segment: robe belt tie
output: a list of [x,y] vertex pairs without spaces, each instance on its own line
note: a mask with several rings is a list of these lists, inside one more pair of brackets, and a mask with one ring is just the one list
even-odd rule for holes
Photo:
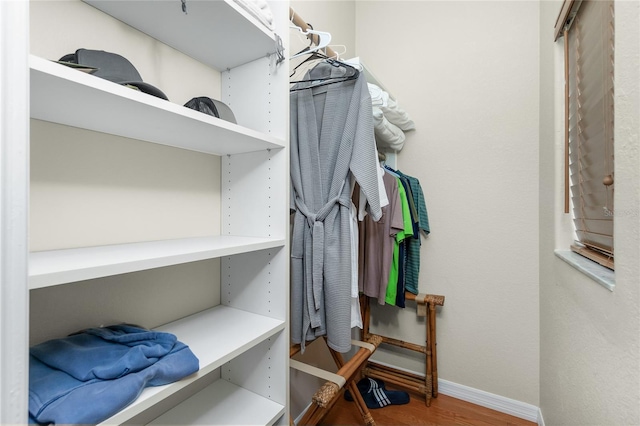
[[350,209],[351,201],[348,195],[339,194],[331,199],[316,213],[312,213],[299,197],[294,198],[297,210],[305,216],[312,231],[312,238],[313,242],[312,249],[312,284],[315,310],[320,309],[323,292],[324,249],[324,221],[337,203]]

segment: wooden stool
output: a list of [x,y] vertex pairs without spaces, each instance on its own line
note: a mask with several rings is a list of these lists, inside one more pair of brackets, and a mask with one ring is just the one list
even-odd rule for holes
[[363,371],[365,376],[385,380],[393,384],[425,395],[425,405],[430,406],[432,396],[437,398],[438,392],[437,358],[436,343],[436,306],[443,306],[445,297],[438,295],[421,294],[417,295],[407,292],[405,294],[406,300],[415,300],[417,305],[419,316],[426,316],[426,341],[424,346],[419,345],[384,336],[376,335],[369,333],[370,315],[369,297],[361,296],[361,307],[363,319],[363,338],[367,340],[376,337],[380,337],[383,343],[396,346],[425,354],[425,377],[410,373],[391,367],[368,361]]

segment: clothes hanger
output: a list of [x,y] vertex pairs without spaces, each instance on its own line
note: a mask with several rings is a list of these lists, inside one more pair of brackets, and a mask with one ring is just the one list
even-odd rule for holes
[[[290,21],[290,29],[293,29],[308,37],[310,41],[310,45],[289,58],[292,59],[307,55],[309,56],[294,68],[290,76],[290,83],[294,86],[290,87],[290,91],[301,90],[333,83],[346,81],[357,78],[360,71],[352,66],[326,55],[331,38],[331,33],[314,30],[311,24],[306,24],[307,29],[303,30],[300,26]],[[313,62],[319,60],[323,61],[335,67],[342,67],[345,71],[344,75],[337,77],[331,77],[330,73],[325,77],[314,76],[314,78],[306,80],[291,81],[291,78],[297,73],[304,75],[316,66]]]
[[336,77],[332,77],[330,74],[326,76],[318,76],[316,75],[309,79],[304,80],[290,81],[290,91],[294,91],[307,89],[357,79],[361,71],[349,64],[327,56],[319,51],[310,52],[307,59],[294,68],[290,78],[294,76],[303,65],[306,65],[301,73],[306,75],[306,71],[314,68],[319,64],[311,62],[320,60],[334,67],[339,67],[345,70],[344,76]]
[[[322,77],[316,76],[310,79],[294,81],[290,81],[290,92],[300,90],[308,89],[323,86],[330,84],[353,80],[358,78],[360,71],[351,65],[329,57],[318,52],[313,52],[309,58],[295,68],[290,77],[294,75],[300,66],[319,59],[334,67],[339,67],[345,69],[344,75],[337,77],[332,77],[330,74]],[[318,64],[316,64],[306,68],[307,70],[315,68]]]
[[[341,57],[345,54],[347,50],[346,45],[329,45],[328,48],[330,48],[335,54],[335,59],[340,60],[341,60]],[[340,49],[342,50],[338,52],[336,49],[338,47],[342,48]]]
[[[293,59],[300,56],[317,51],[324,49],[328,46],[331,41],[331,34],[327,32],[319,31],[312,29],[304,30],[298,26],[290,22],[290,29],[294,29],[298,31],[302,34],[310,38],[311,42],[310,46],[295,54],[288,59]],[[313,36],[317,36],[317,43],[314,43],[315,37]]]

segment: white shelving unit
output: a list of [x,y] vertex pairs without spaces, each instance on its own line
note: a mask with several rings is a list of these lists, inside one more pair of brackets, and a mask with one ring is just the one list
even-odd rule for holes
[[[123,8],[122,1],[102,0],[83,0],[119,20],[184,53],[218,70],[232,69],[275,52],[275,35],[232,0],[186,1],[187,13],[177,13],[182,5],[177,1],[162,1],[134,0],[126,1],[127,5]],[[217,3],[214,7],[210,3]]]
[[[154,420],[151,425],[163,425],[170,426],[178,424],[205,425],[217,424],[238,425],[249,425],[258,424],[270,425],[283,414],[283,407],[226,381],[218,381],[179,406],[171,410]],[[199,410],[203,406],[210,406],[209,410]],[[239,407],[251,407],[248,411]]]
[[[288,424],[289,272],[288,200],[289,180],[287,68],[275,65],[276,36],[231,0],[186,1],[187,13],[175,13],[181,1],[110,1],[82,0],[98,10],[221,72],[222,100],[231,106],[240,124],[224,121],[32,55],[28,55],[30,118],[134,140],[220,156],[220,235],[43,251],[27,253],[26,234],[12,239],[1,233],[3,249],[9,248],[18,263],[28,258],[28,270],[10,289],[27,282],[30,292],[84,286],[85,281],[149,270],[218,259],[220,276],[211,277],[211,286],[219,286],[219,302],[213,307],[154,328],[175,334],[200,360],[199,372],[166,386],[146,388],[135,402],[107,420],[103,424],[143,423],[164,424]],[[5,350],[20,340],[1,338],[3,386],[0,423],[27,424],[26,402],[29,384],[25,373],[11,376],[10,385],[4,379],[12,368],[28,365],[26,345],[4,357]],[[14,320],[18,334],[28,329],[28,314],[18,303],[8,318],[3,299],[2,325]],[[280,27],[286,29],[288,4],[275,1],[270,5]],[[21,205],[2,210],[3,218],[18,214],[26,222],[28,200],[22,198]],[[24,28],[25,18],[16,7],[15,21]],[[12,260],[2,254],[2,266]],[[23,174],[21,183],[26,187],[29,179]],[[1,66],[9,68],[3,54]],[[6,105],[3,101],[2,117],[6,117]],[[1,149],[9,145],[3,137]]]
[[[178,336],[183,343],[187,344],[200,361],[200,370],[194,375],[169,385],[146,388],[137,400],[116,415],[106,420],[103,424],[120,424],[125,423],[144,411],[175,394],[251,348],[280,332],[284,329],[285,322],[224,306],[219,306],[214,308],[157,328],[157,330],[172,333]],[[196,393],[192,398],[203,403],[196,405],[192,402],[185,403],[187,409],[181,404],[174,409],[180,411],[188,410],[192,415],[198,416],[199,412],[206,413],[216,410],[221,416],[228,408],[234,411],[238,411],[237,407],[219,407],[207,402],[207,398]],[[261,400],[261,404],[277,407],[280,414],[284,411],[284,405],[259,396],[245,389],[240,395],[246,395],[253,399]],[[223,379],[219,379],[200,392],[210,393],[209,387],[226,389],[230,386],[237,390],[242,388]],[[210,424],[227,424],[216,421]],[[183,420],[173,424],[185,424]],[[266,424],[276,420],[272,418]],[[242,401],[240,396],[235,400]],[[225,324],[224,328],[219,326]]]
[[283,141],[267,134],[216,118],[111,82],[32,55],[30,59],[31,75],[31,117],[42,120],[129,138],[217,155],[229,155],[283,147]]

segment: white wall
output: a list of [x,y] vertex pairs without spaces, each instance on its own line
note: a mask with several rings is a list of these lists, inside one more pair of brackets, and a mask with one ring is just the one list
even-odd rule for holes
[[557,2],[541,2],[541,38],[540,173],[541,177],[540,198],[540,267],[540,346],[540,405],[546,425],[640,425],[640,161],[638,137],[640,111],[639,102],[640,6],[638,2],[615,1],[615,213],[615,290],[611,292],[552,255],[554,248],[565,249],[572,233],[568,215],[562,215],[562,126],[563,106],[561,93],[562,41],[554,45],[551,41],[551,31],[560,6]]
[[[435,2],[381,2],[357,1],[356,6],[356,52],[384,83],[416,122],[417,131],[410,133],[398,159],[399,169],[420,179],[425,194],[432,233],[422,246],[421,292],[445,295],[446,301],[438,316],[438,373],[440,378],[538,406],[539,337],[538,274],[538,84],[538,3],[533,1],[498,2],[476,1]],[[375,330],[417,343],[424,342],[424,324],[415,319],[415,310],[384,307],[373,312]],[[425,371],[422,359],[386,355],[385,360],[412,370]]]
[[[32,251],[214,234],[218,232],[219,216],[219,161],[218,157],[70,128],[33,121],[31,190],[30,247]],[[182,105],[194,96],[209,96],[220,99],[220,73],[79,1],[32,1],[30,5],[30,52],[39,57],[55,60],[80,48],[103,50],[120,54],[133,63],[145,81],[160,88],[172,102]],[[55,155],[64,149],[71,149],[75,155]],[[142,169],[138,166],[141,161],[148,163]],[[186,216],[189,220],[175,220]]]

